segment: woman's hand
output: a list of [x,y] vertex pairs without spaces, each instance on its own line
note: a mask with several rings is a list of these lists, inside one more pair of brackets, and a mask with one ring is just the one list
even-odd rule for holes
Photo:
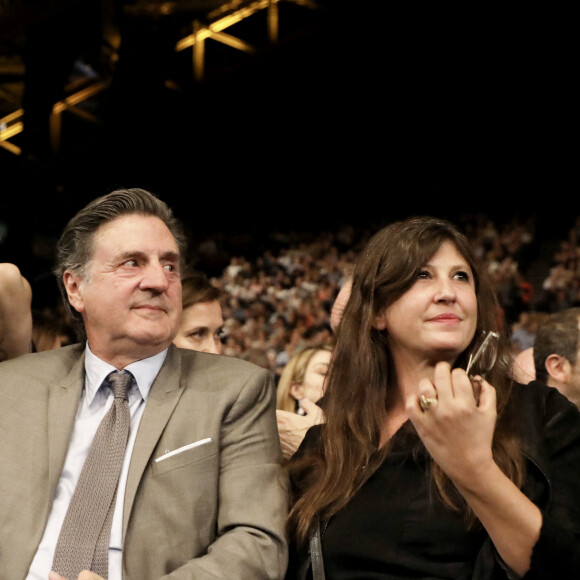
[[[529,570],[532,550],[539,536],[542,520],[540,511],[500,469],[494,460],[492,452],[492,444],[497,415],[495,389],[481,377],[475,377],[473,384],[463,369],[451,369],[447,362],[436,364],[433,381],[425,380],[420,381],[417,395],[409,396],[406,401],[406,410],[419,435],[433,459],[449,477],[470,506],[486,530],[505,564],[520,577]],[[430,398],[437,397],[436,401],[425,410],[420,406],[421,395]]]
[[[435,368],[433,381],[424,378],[420,381],[417,395],[409,396],[406,402],[406,410],[422,441],[434,460],[456,484],[469,486],[482,470],[493,466],[492,443],[497,414],[495,389],[481,377],[477,377],[472,381],[463,369],[451,369],[448,362],[439,362]],[[420,403],[421,395],[437,399],[425,412]]]
[[296,451],[300,445],[308,429],[314,425],[324,422],[324,417],[321,409],[314,403],[305,397],[301,402],[306,415],[303,416],[293,412],[280,410],[276,410],[278,429],[281,447],[284,458],[290,458]]

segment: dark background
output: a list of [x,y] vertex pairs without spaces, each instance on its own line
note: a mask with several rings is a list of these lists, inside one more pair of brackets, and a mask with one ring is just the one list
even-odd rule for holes
[[[578,211],[577,153],[576,70],[569,15],[555,11],[465,9],[425,3],[402,10],[380,8],[383,3],[335,2],[314,10],[281,4],[281,40],[276,47],[264,46],[255,56],[225,62],[232,57],[208,50],[208,65],[213,57],[225,71],[200,84],[182,79],[181,91],[164,91],[155,84],[159,63],[140,62],[139,70],[125,71],[124,83],[96,104],[105,121],[97,128],[72,118],[64,118],[62,149],[56,158],[34,160],[0,151],[0,215],[5,234],[0,249],[2,261],[26,261],[34,235],[57,236],[68,219],[91,199],[116,187],[145,187],[172,204],[176,213],[199,236],[245,232],[257,236],[284,229],[319,231],[345,223],[367,226],[412,214],[432,214],[453,219],[475,211],[500,221],[516,215],[537,217],[547,238],[567,232]],[[246,24],[248,34],[264,24],[259,15]]]

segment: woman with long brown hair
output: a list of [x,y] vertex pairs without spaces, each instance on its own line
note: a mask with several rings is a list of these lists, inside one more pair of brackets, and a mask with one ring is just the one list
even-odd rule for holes
[[580,412],[556,391],[536,382],[521,386],[510,379],[510,352],[502,314],[491,285],[465,237],[452,223],[436,218],[418,217],[391,224],[374,235],[360,255],[353,273],[351,293],[336,334],[334,353],[320,404],[326,423],[312,427],[289,465],[294,495],[288,524],[292,549],[287,579],[317,578],[340,579],[392,579],[397,578],[470,580],[528,578],[579,578],[580,502]]

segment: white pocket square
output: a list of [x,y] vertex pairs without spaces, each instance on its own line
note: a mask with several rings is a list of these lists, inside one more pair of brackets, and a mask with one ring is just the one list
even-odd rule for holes
[[159,462],[170,457],[188,450],[211,442],[212,438],[206,438],[199,440],[190,444],[183,446],[172,451],[167,451],[161,456],[155,459],[155,462]]

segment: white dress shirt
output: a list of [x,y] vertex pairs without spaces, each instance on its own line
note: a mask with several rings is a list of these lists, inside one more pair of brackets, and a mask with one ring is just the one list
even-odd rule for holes
[[[100,388],[107,375],[116,369],[93,354],[87,342],[85,353],[85,382],[67,454],[44,533],[28,573],[26,580],[47,580],[52,567],[52,562],[61,527],[91,444],[100,422],[112,404],[114,398],[112,390]],[[131,364],[125,368],[136,377],[128,393],[128,401],[131,419],[130,432],[120,477],[109,543],[109,580],[122,580],[122,550],[123,546],[122,529],[123,501],[129,465],[137,431],[151,386],[161,367],[167,354],[167,349],[154,356]]]

